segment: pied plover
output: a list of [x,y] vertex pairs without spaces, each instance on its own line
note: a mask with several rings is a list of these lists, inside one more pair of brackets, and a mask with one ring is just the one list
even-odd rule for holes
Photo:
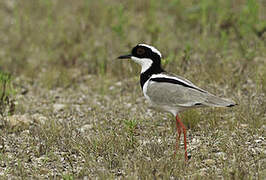
[[237,104],[231,100],[218,97],[198,87],[188,80],[179,76],[167,73],[161,66],[161,60],[162,56],[160,52],[154,47],[146,44],[138,44],[132,49],[131,54],[120,56],[117,58],[122,59],[131,59],[135,62],[141,65],[140,83],[143,93],[145,97],[150,103],[152,107],[160,110],[169,112],[173,114],[176,119],[176,127],[178,135],[176,138],[176,146],[175,155],[178,148],[178,144],[180,139],[181,131],[183,131],[184,139],[185,159],[188,160],[187,152],[186,129],[178,116],[179,112],[183,111],[190,108],[194,108],[207,106],[216,107],[231,107]]

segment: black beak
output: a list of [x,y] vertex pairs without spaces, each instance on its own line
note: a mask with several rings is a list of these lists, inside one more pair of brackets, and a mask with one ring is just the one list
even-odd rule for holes
[[123,55],[118,57],[118,59],[129,59],[133,56],[130,54],[128,55]]

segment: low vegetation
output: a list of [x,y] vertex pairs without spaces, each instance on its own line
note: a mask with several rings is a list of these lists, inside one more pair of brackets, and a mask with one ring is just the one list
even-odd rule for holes
[[[137,179],[184,179],[262,179],[266,178],[265,144],[266,98],[266,3],[261,0],[204,0],[200,1],[160,0],[138,0],[134,1],[96,0],[86,1],[56,0],[37,1],[35,0],[21,1],[2,0],[0,4],[0,119],[0,179],[52,178],[59,179],[114,179],[118,178]],[[165,69],[187,78],[199,86],[219,96],[234,99],[239,105],[232,108],[210,108],[191,110],[180,115],[188,129],[188,152],[191,156],[190,160],[185,164],[182,141],[178,155],[174,157],[176,131],[174,118],[169,114],[150,110],[142,94],[138,80],[140,68],[129,61],[115,59],[120,55],[126,53],[139,42],[150,44],[158,48],[163,54],[163,65]]]

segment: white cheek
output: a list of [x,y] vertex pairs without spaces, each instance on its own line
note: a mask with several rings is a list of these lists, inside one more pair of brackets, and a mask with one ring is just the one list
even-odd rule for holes
[[145,72],[146,70],[150,68],[153,62],[152,60],[147,58],[143,58],[131,57],[132,60],[137,63],[141,65],[141,73]]

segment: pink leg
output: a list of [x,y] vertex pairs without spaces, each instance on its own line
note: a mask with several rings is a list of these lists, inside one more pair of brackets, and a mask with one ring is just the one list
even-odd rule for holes
[[[186,133],[186,129],[182,122],[181,121],[178,115],[176,115],[176,123],[178,134],[178,138],[177,138],[179,141],[181,133],[181,129],[182,127],[184,138],[184,142],[185,156],[185,160],[188,160],[187,152],[187,148]],[[178,144],[176,144],[176,149],[178,149]]]
[[178,135],[177,137],[176,135],[176,144],[175,155],[176,153],[179,148],[179,144],[181,133],[181,128],[179,124],[179,122],[176,118],[176,128]]

